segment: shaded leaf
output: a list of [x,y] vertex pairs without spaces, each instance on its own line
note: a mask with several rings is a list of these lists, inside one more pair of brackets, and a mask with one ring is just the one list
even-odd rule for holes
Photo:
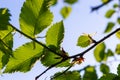
[[107,25],[106,29],[105,29],[104,33],[107,33],[111,31],[115,25],[115,23],[111,22],[110,21]]
[[120,24],[120,17],[118,17],[117,20],[118,24]]
[[119,77],[120,75],[120,63],[117,68],[117,73]]
[[77,2],[79,0],[65,0],[63,1],[69,4],[73,4]]
[[85,72],[83,76],[83,80],[97,80],[98,77],[97,76],[96,72],[95,67],[91,66],[89,68],[88,66],[85,70]]
[[113,6],[113,8],[118,8],[119,6],[116,2]]
[[42,31],[48,26],[51,24],[53,18],[53,14],[51,13],[49,9],[48,9],[51,4],[49,0],[26,0],[26,1],[23,5],[22,9],[21,10],[20,18],[19,23],[20,21],[20,27],[23,32],[30,36],[34,38],[36,34],[40,33]]
[[81,80],[81,77],[79,72],[77,71],[67,71],[67,72],[59,76],[54,79],[54,76],[56,76],[62,73],[63,72],[59,72],[54,75],[52,80]]
[[[43,53],[44,55],[41,60],[41,61],[44,66],[50,66],[62,60],[62,58],[60,56],[56,55],[48,50],[46,49],[45,48]],[[66,60],[68,61],[65,61],[62,63],[56,66],[57,67],[66,67],[70,66],[70,60]],[[55,48],[54,48],[54,50],[59,50]],[[59,53],[61,52],[59,51],[58,51]],[[52,47],[51,49],[53,49]]]
[[11,16],[8,9],[4,8],[1,8],[0,11],[0,30],[7,30],[8,29],[9,19],[10,21],[10,16]]
[[89,46],[92,42],[92,41],[89,36],[85,35],[81,35],[78,39],[77,46],[84,47],[85,47]]
[[107,54],[107,56],[114,56],[114,53],[110,50],[112,49],[108,49]]
[[118,75],[111,73],[109,73],[104,75],[98,80],[115,80],[115,79],[117,76]]
[[111,17],[115,12],[115,10],[111,9],[107,11],[105,15],[106,18],[111,18]]
[[119,40],[120,38],[120,31],[116,32],[116,36]]
[[70,14],[72,10],[72,8],[68,6],[66,6],[62,8],[60,12],[63,18],[67,18]]
[[120,55],[120,44],[117,44],[116,47],[115,52]]
[[96,61],[100,62],[104,59],[105,49],[105,44],[103,43],[99,43],[101,44],[98,44],[94,50],[94,56],[96,60]]
[[9,57],[14,55],[12,53],[13,43],[13,37],[12,33],[13,29],[12,30],[11,26],[6,26],[9,28],[6,30],[0,30],[0,69],[1,69],[6,65],[9,60]]
[[40,58],[42,54],[43,48],[42,46],[36,43],[35,45],[36,47],[34,50],[33,42],[29,42],[31,43],[27,43],[17,49],[13,52],[14,57],[12,57],[10,58],[8,63],[6,67],[4,72],[7,73],[9,73],[17,71],[26,72],[30,70],[35,62]]
[[100,67],[100,71],[104,74],[106,74],[110,72],[110,71],[109,67],[105,64],[101,64]]

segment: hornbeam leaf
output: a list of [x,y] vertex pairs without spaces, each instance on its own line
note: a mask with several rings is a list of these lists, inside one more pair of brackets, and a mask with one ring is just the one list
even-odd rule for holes
[[105,51],[105,44],[103,43],[99,43],[101,44],[97,45],[94,51],[94,56],[96,60],[96,61],[100,62],[104,59]]
[[37,47],[34,48],[33,42],[29,42],[31,43],[27,43],[17,49],[13,52],[14,57],[11,57],[9,60],[8,64],[6,66],[4,73],[9,73],[17,71],[24,72],[26,72],[30,70],[35,62],[40,58],[42,54],[43,48],[42,46],[36,43],[35,46]]
[[9,19],[10,21],[10,16],[11,16],[8,9],[4,8],[1,8],[0,11],[0,30],[7,30],[8,29]]
[[[67,71],[67,72],[63,74],[61,73],[63,72],[59,72],[55,74],[52,79],[53,80],[81,80],[81,77],[79,72],[75,71]],[[60,75],[61,76],[59,76],[55,78],[54,77],[58,75]],[[63,75],[61,75],[59,74],[61,74]]]
[[120,55],[120,44],[117,44],[116,47],[115,52]]
[[65,0],[63,1],[69,4],[73,4],[77,2],[79,0]]
[[50,27],[50,28],[47,33],[46,38],[46,44],[49,46],[53,45],[54,46],[58,48],[59,48],[64,36],[64,28],[63,21],[62,21],[58,23],[57,23]]
[[86,68],[85,71],[84,75],[83,76],[83,80],[97,80],[98,76],[97,77],[96,71],[94,66],[90,66]]
[[120,80],[118,79],[114,79],[118,76],[117,75],[112,73],[109,73],[104,75],[98,80]]
[[[46,37],[46,43],[48,47],[57,52],[61,54],[62,54],[61,50],[60,49],[60,45],[63,39],[64,35],[64,28],[63,21],[60,22],[55,24],[48,29]],[[48,51],[50,50],[45,49],[44,50],[43,55],[44,53],[43,59],[42,57],[41,61],[44,66],[49,66],[58,62],[62,60],[62,58],[60,56],[56,55],[52,52]],[[69,60],[68,60],[63,63],[57,66],[57,67],[68,66],[69,66]]]
[[10,56],[13,56],[12,52],[13,44],[13,37],[12,33],[13,29],[12,30],[11,26],[6,26],[9,28],[6,30],[0,30],[0,68],[1,70],[4,66],[5,68],[5,66],[9,60]]
[[116,36],[119,40],[120,38],[120,31],[116,32]]
[[20,21],[20,27],[23,32],[32,37],[36,37],[34,36],[39,33],[45,29],[45,28],[51,24],[53,17],[53,15],[48,8],[49,8],[50,5],[49,0],[26,0],[26,1],[23,5],[22,9],[21,10],[20,18],[19,23]]
[[107,33],[111,31],[115,25],[115,23],[111,22],[110,21],[107,25],[106,29],[105,29],[104,33]]
[[105,15],[106,18],[111,18],[111,17],[115,12],[115,10],[111,9],[107,11]]
[[70,15],[72,8],[68,6],[66,6],[62,8],[60,12],[63,18],[66,18]]
[[118,24],[120,24],[120,17],[118,17],[117,20]]
[[109,67],[105,64],[101,64],[100,67],[100,71],[104,74],[106,74],[110,72],[110,71]]
[[78,40],[77,45],[77,46],[84,47],[85,47],[89,46],[92,42],[92,41],[89,36],[85,35],[81,35]]

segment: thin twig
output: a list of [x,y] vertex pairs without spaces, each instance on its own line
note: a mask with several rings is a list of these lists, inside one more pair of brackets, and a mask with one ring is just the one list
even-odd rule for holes
[[70,58],[74,58],[78,56],[82,56],[86,53],[92,49],[97,45],[105,40],[120,30],[120,28],[117,29],[106,36],[98,41],[96,41],[96,43],[84,51],[75,55],[68,57]]
[[100,4],[101,5],[96,6],[91,8],[91,12],[95,11],[101,8],[112,1],[114,0],[109,0],[108,2]]
[[44,44],[31,37],[18,29],[11,24],[9,24],[11,27],[21,34],[35,42],[39,44],[50,51],[57,55],[61,57],[64,57],[62,55],[58,53],[54,50],[51,49]]

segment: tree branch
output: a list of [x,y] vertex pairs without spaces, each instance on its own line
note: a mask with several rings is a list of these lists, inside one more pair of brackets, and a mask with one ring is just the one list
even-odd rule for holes
[[117,29],[106,36],[98,41],[96,41],[96,43],[84,51],[75,55],[68,57],[70,58],[74,58],[78,56],[82,56],[81,57],[86,53],[92,49],[97,45],[105,40],[114,34],[118,31],[120,30],[120,28]]
[[95,11],[101,8],[112,1],[114,0],[109,0],[108,2],[100,4],[101,5],[96,6],[91,8],[91,12]]
[[[59,62],[58,62],[54,64],[49,67],[39,75],[34,79],[36,80],[45,73],[49,70],[63,62],[69,59],[73,59],[72,58],[74,59],[79,56],[79,57],[83,57],[85,53],[87,53],[89,51],[102,42],[107,39],[120,30],[120,28],[117,29],[109,34],[98,41],[96,41],[96,43],[84,51],[75,55],[68,57],[65,58]],[[67,71],[69,68],[68,66],[68,68]],[[66,70],[65,69],[65,71],[66,71]]]
[[64,56],[51,49],[44,44],[29,36],[23,32],[19,30],[11,24],[9,24],[11,27],[21,34],[35,42],[39,44],[50,51],[57,55],[61,57],[62,57]]

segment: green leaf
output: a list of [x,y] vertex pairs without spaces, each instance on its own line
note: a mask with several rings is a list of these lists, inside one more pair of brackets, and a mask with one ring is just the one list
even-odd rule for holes
[[120,24],[120,17],[118,17],[117,20],[118,24]]
[[120,44],[117,44],[116,47],[115,52],[120,55]]
[[106,18],[111,18],[111,17],[115,12],[115,10],[111,9],[107,11],[105,15]]
[[120,38],[120,31],[116,32],[116,36],[119,40]]
[[119,6],[116,2],[113,6],[113,8],[118,8]]
[[[42,57],[41,62],[44,66],[48,66],[47,67],[52,65],[56,63],[61,61],[62,59],[60,56],[56,55],[48,50],[46,49],[45,48],[43,54],[45,55]],[[66,60],[68,61],[65,61],[62,63],[56,66],[57,67],[66,67],[70,66],[70,60]],[[55,47],[54,49],[52,48],[50,49],[57,50]],[[60,51],[59,50],[59,52],[60,52]]]
[[101,0],[103,4],[104,3],[106,3],[110,0]]
[[14,71],[26,72],[30,70],[35,62],[40,58],[42,54],[43,48],[42,46],[36,43],[35,46],[37,47],[34,48],[33,42],[29,42],[31,43],[27,43],[17,49],[13,52],[14,57],[12,57],[10,58],[8,63],[6,67],[4,72],[7,73],[16,72]]
[[[81,77],[79,72],[77,71],[67,71],[67,72],[61,75],[60,75],[62,72],[59,72],[55,74],[52,79],[53,80],[81,80]],[[56,76],[59,75],[61,76],[59,76],[55,78],[54,77],[55,76]]]
[[72,10],[72,8],[68,6],[64,6],[61,10],[60,12],[63,18],[67,18],[70,14]]
[[100,62],[104,59],[105,51],[105,44],[103,43],[99,43],[101,44],[98,44],[94,50],[94,56],[96,60],[96,61]]
[[48,9],[51,4],[49,2],[51,1],[47,0],[26,0],[26,1],[23,5],[22,9],[21,10],[20,18],[19,23],[20,21],[20,27],[23,32],[30,36],[34,38],[36,34],[38,34],[51,24],[53,18],[53,14],[51,13],[49,9]]
[[[63,21],[62,21],[58,23],[57,23],[50,27],[48,31],[47,30],[46,39],[46,43],[48,47],[57,52],[61,54],[62,53],[60,49],[60,45],[63,39],[64,35],[64,28]],[[44,56],[41,60],[43,65],[45,66],[49,66],[58,62],[62,60],[62,58],[57,55],[56,55],[52,52],[48,51],[50,50],[44,49]],[[57,67],[61,67],[64,66],[66,66],[64,67],[69,66],[69,60],[68,60],[63,63],[57,66]]]
[[85,70],[85,72],[83,76],[83,80],[97,80],[98,77],[97,76],[96,72],[95,67],[91,66],[89,68],[88,66]]
[[73,4],[77,2],[79,0],[65,0],[63,1],[69,4]]
[[92,42],[92,41],[89,36],[85,35],[81,35],[78,39],[77,46],[84,47],[85,47],[89,46]]
[[120,75],[120,63],[117,68],[117,73],[119,77]]
[[46,38],[46,43],[48,46],[52,46],[51,45],[56,47],[59,48],[64,36],[64,28],[63,21],[62,21],[58,23],[57,23],[50,27],[51,28],[47,31]]
[[114,53],[110,50],[112,49],[108,49],[107,54],[107,56],[114,56]]
[[105,29],[104,33],[107,33],[111,31],[115,25],[115,23],[111,22],[110,21],[107,25],[106,29]]
[[100,71],[104,74],[106,74],[110,72],[110,71],[109,67],[105,64],[101,64],[100,67]]
[[115,80],[115,79],[117,76],[118,75],[111,73],[109,73],[104,75],[98,80]]
[[9,19],[10,21],[10,16],[11,16],[8,9],[4,8],[1,8],[0,11],[0,30],[7,30],[8,29]]

